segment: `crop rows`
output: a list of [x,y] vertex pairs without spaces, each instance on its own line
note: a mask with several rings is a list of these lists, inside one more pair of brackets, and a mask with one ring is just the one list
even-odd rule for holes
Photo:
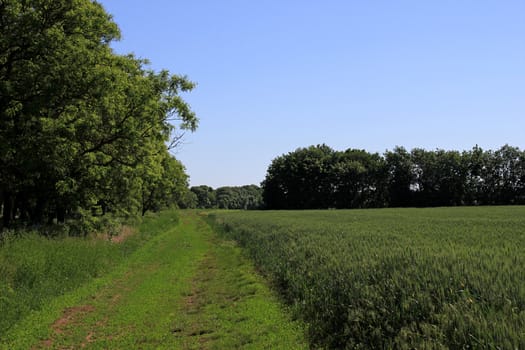
[[215,221],[224,227],[224,233],[245,247],[262,272],[268,276],[282,296],[309,325],[309,336],[314,347],[359,349],[372,348],[444,348],[525,349],[525,207],[479,207],[474,208],[396,209],[337,211],[298,211],[224,212],[215,214]]

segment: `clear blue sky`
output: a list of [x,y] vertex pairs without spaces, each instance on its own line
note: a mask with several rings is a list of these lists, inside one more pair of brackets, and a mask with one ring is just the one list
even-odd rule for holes
[[200,119],[199,130],[185,137],[185,144],[178,150],[177,157],[185,164],[192,185],[206,184],[215,187],[227,185],[260,184],[273,158],[301,147],[324,143],[338,150],[356,148],[381,153],[396,146],[465,150],[477,144],[486,149],[497,149],[505,143],[525,149],[525,1],[436,0],[432,1],[374,0],[277,0],[243,1],[101,0],[121,28],[122,40],[114,45],[115,51],[150,59],[155,70],[167,68],[173,73],[187,75],[199,85],[193,92],[184,96]]

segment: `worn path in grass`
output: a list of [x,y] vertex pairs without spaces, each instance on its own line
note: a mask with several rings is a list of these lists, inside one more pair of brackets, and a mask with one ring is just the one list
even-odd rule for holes
[[291,321],[276,299],[233,242],[223,240],[216,235],[203,219],[193,212],[182,212],[180,223],[158,235],[135,253],[129,261],[99,285],[85,288],[69,299],[65,298],[39,313],[31,316],[15,329],[10,336],[9,343],[1,346],[10,349],[177,349],[307,349],[302,328],[296,323]]

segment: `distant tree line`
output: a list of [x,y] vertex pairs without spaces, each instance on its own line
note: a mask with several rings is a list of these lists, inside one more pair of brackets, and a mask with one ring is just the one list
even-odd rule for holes
[[5,228],[20,224],[39,225],[74,220],[78,222],[110,212],[119,215],[136,215],[177,203],[187,190],[187,177],[183,165],[168,152],[179,142],[183,130],[196,130],[197,119],[179,93],[193,89],[194,84],[185,77],[173,75],[166,71],[155,72],[147,68],[147,61],[128,55],[116,55],[110,47],[111,42],[119,38],[119,29],[110,16],[98,2],[89,0],[3,0],[0,4],[0,205],[1,225]]
[[419,148],[408,151],[402,147],[397,147],[381,155],[377,153],[370,153],[363,150],[349,149],[345,151],[336,151],[325,145],[317,145],[299,149],[276,158],[271,162],[262,185],[264,202],[267,208],[272,209],[356,208],[478,205],[492,205],[525,204],[525,152],[516,147],[506,145],[495,151],[482,149],[477,146],[469,151],[426,150]]
[[261,209],[263,206],[262,193],[262,189],[256,185],[252,185],[229,187],[221,187],[214,189],[208,186],[203,185],[201,186],[195,186],[191,187],[189,193],[187,193],[183,202],[182,207],[191,208],[198,208],[209,209],[213,208],[224,209]]

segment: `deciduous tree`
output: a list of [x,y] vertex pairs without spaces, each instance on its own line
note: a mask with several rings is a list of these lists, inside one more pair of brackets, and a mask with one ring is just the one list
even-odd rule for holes
[[[158,185],[165,185],[174,190],[173,181],[185,183],[186,177],[180,167],[170,160],[167,147],[176,143],[182,129],[195,130],[198,121],[186,102],[180,96],[181,92],[191,90],[195,85],[185,77],[173,75],[166,71],[154,72],[147,67],[147,62],[134,57],[114,54],[110,46],[111,41],[119,38],[119,28],[98,2],[87,0],[1,0],[0,6],[0,190],[3,203],[3,225],[8,227],[13,219],[38,224],[55,220],[64,221],[97,205],[116,212],[129,213],[145,208],[143,194],[155,188],[153,198],[165,203],[165,195],[158,195]],[[162,204],[147,202],[148,209]],[[164,175],[179,177],[165,181]]]

